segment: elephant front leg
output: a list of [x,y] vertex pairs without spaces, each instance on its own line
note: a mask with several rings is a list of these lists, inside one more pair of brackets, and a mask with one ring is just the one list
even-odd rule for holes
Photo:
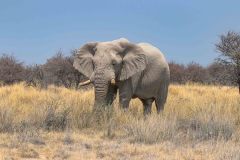
[[123,96],[120,96],[119,98],[120,106],[123,110],[127,110],[129,106],[130,100],[132,100]]
[[132,88],[129,82],[125,82],[125,83],[120,84],[119,89],[119,97],[120,107],[124,109],[125,110],[127,110],[129,106],[130,101],[132,97]]
[[117,87],[116,86],[113,86],[109,87],[107,98],[107,104],[112,105],[113,102],[116,98],[117,91]]

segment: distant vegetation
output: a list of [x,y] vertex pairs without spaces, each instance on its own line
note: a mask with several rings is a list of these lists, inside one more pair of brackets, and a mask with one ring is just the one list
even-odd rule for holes
[[45,64],[39,65],[38,64],[32,65],[26,65],[15,58],[14,56],[10,55],[6,55],[6,54],[0,57],[0,82],[4,85],[12,85],[12,84],[20,82],[25,81],[27,85],[40,87],[45,88],[49,85],[53,84],[57,86],[63,86],[67,88],[74,87],[76,88],[82,79],[86,78],[80,73],[74,69],[73,64],[73,56],[64,56],[62,52],[60,50],[56,55],[48,59],[47,60]]
[[[63,86],[69,88],[77,88],[80,81],[84,80],[86,78],[80,73],[74,69],[73,65],[73,56],[64,56],[62,52],[58,52],[56,55],[48,59],[45,64],[39,65],[26,65],[18,60],[13,56],[8,55],[4,55],[0,57],[0,82],[4,85],[10,85],[18,82],[25,81],[28,85],[46,87],[49,85],[53,84],[57,86]],[[232,66],[227,66],[217,62],[215,62],[205,67],[197,63],[193,62],[186,65],[175,63],[177,62],[170,62],[169,65],[171,73],[171,83],[180,84],[184,84],[188,82],[192,82],[206,84],[237,85],[232,79],[234,73]]]
[[204,67],[199,64],[194,62],[187,64],[189,65],[178,64],[170,61],[169,65],[171,73],[171,82],[174,83],[180,84],[184,84],[188,82],[192,82],[204,84],[209,84],[228,85],[235,85],[234,81],[232,81],[231,77],[232,77],[234,73],[230,71],[232,70],[231,69],[230,65],[228,68],[220,63],[215,62],[205,67]]

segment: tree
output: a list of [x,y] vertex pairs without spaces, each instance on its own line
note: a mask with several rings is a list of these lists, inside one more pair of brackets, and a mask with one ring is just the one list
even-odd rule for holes
[[185,84],[183,83],[187,82],[185,80],[185,66],[181,64],[178,64],[174,62],[170,62],[169,64],[170,72],[170,76],[171,74],[170,79],[171,83]]
[[4,84],[9,85],[14,83],[19,82],[24,80],[25,69],[23,63],[18,61],[15,57],[7,55],[2,55],[4,56],[0,57],[0,81]]
[[212,63],[206,68],[208,73],[208,83],[210,84],[227,85],[234,85],[232,80],[231,80],[234,75],[234,73],[232,69],[234,67],[230,66],[226,66],[223,64],[218,62],[214,62]]
[[216,48],[221,54],[219,58],[217,60],[227,66],[232,66],[234,70],[234,75],[232,78],[233,81],[237,84],[238,84],[239,92],[240,95],[240,33],[239,33],[232,31],[228,31],[227,34],[223,35],[220,36],[220,41],[216,44]]
[[46,78],[47,84],[54,84],[58,86],[60,86],[62,85],[68,88],[73,86],[77,88],[78,85],[83,78],[83,75],[79,72],[73,67],[73,56],[67,57],[66,58],[60,50],[56,55],[51,58],[47,60],[47,62],[43,65],[44,75]]
[[42,88],[46,88],[47,85],[45,79],[42,65],[40,65],[34,64],[36,65],[31,65],[26,67],[25,80],[27,84],[27,85],[37,87],[35,86],[40,86]]
[[201,83],[206,83],[207,77],[207,73],[206,69],[199,64],[194,62],[193,62],[189,64],[188,64],[185,70],[186,78],[187,81]]

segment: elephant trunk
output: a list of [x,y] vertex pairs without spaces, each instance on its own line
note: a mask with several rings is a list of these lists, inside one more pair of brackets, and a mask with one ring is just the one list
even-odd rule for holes
[[103,69],[100,69],[96,70],[94,78],[95,95],[95,102],[94,106],[97,107],[105,105],[107,105],[107,99],[108,95],[109,83],[107,79],[106,80],[105,76],[106,78],[105,73]]
[[99,79],[95,81],[95,105],[93,106],[101,106],[106,104],[107,102],[108,83],[106,81]]
[[116,83],[114,78],[111,78],[114,76],[108,76],[112,74],[108,74],[110,73],[106,71],[106,70],[102,69],[99,69],[95,71],[94,78],[95,96],[95,103],[94,105],[95,107],[111,105],[114,99],[115,94],[117,89],[116,87]]

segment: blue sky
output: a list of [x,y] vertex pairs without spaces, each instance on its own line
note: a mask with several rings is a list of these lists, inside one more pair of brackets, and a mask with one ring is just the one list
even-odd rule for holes
[[28,64],[43,63],[61,48],[67,55],[71,49],[77,48],[89,41],[107,41],[119,38],[124,37],[134,42],[148,42],[158,47],[166,56],[169,61],[175,61],[179,63],[187,63],[194,61],[206,66],[213,61],[217,56],[214,45],[218,40],[220,34],[224,33],[229,30],[240,31],[240,0],[177,0],[87,0],[83,1],[79,0],[41,0],[37,1],[33,0],[0,0],[0,54],[5,53],[12,54],[22,61]]

